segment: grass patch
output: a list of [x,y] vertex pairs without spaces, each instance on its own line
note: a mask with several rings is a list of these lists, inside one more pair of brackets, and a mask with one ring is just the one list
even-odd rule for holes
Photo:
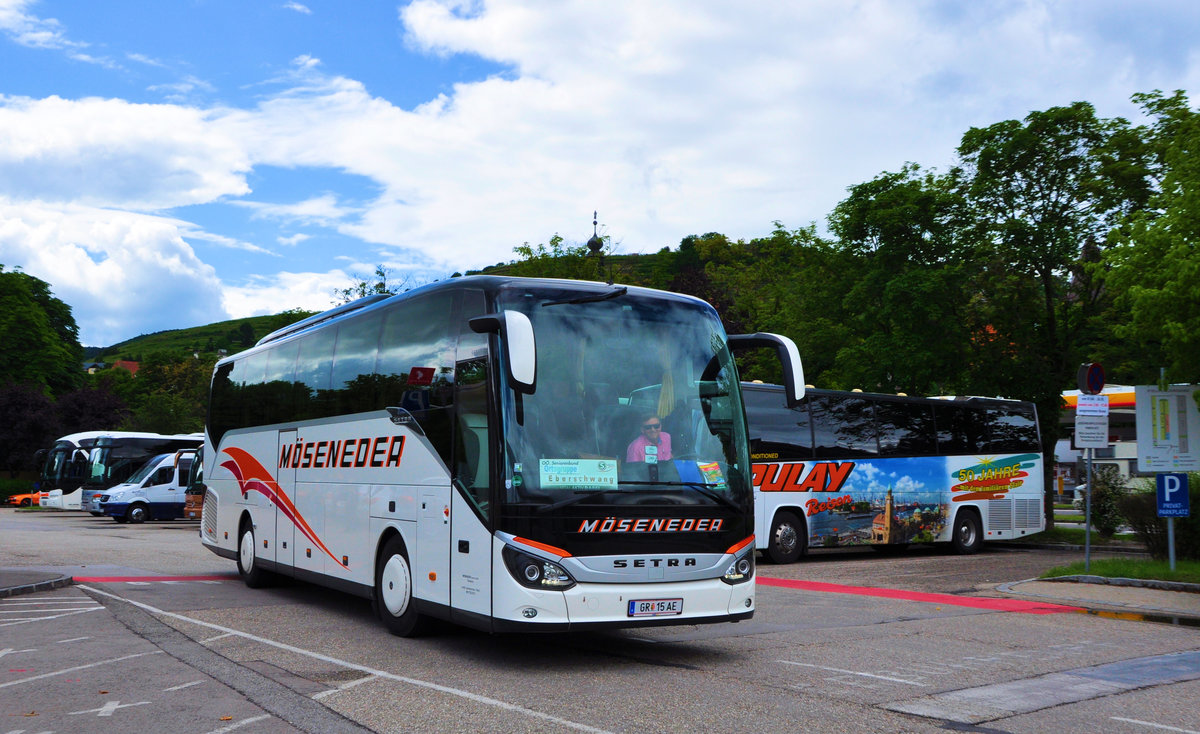
[[1121,558],[1092,559],[1089,571],[1084,572],[1085,564],[1082,560],[1066,566],[1052,568],[1041,574],[1041,578],[1048,578],[1088,574],[1112,578],[1124,578],[1147,579],[1200,584],[1200,561],[1177,560],[1175,572],[1170,570],[1168,561]]
[[[1042,543],[1058,543],[1074,545],[1085,545],[1085,530],[1081,528],[1056,527],[1039,533],[1015,539],[1011,542]],[[1112,538],[1107,539],[1100,536],[1098,532],[1092,531],[1091,536],[1091,545],[1096,546],[1116,545],[1121,546],[1126,546],[1130,543],[1137,543],[1136,537],[1132,534],[1118,534]]]
[[1057,503],[1052,506],[1056,510],[1075,510],[1073,503],[1061,504]]
[[1084,515],[1075,515],[1055,514],[1055,522],[1083,523],[1085,519]]

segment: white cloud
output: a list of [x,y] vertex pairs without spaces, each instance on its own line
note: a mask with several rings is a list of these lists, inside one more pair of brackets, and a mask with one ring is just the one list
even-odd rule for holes
[[298,2],[291,1],[286,3],[282,6],[286,9],[291,10],[306,15],[312,15],[312,10],[308,7]]
[[[220,283],[213,268],[201,262],[180,234],[191,226],[186,223],[158,217],[90,207],[13,201],[0,198],[0,263],[21,266],[25,272],[49,282],[56,296],[72,306],[83,344],[105,346],[145,332],[208,323],[228,318],[221,308]],[[164,314],[169,314],[171,327],[164,325]]]
[[53,96],[38,100],[22,97],[0,97],[0,130],[4,131],[5,144],[0,147],[0,195],[146,211],[212,201],[221,197],[249,193],[244,176],[251,162],[241,143],[228,137],[217,122],[224,113],[166,104],[134,104],[122,100],[89,98],[74,101]]
[[[1132,92],[1200,86],[1200,58],[1187,31],[1200,16],[1189,4],[1160,3],[1136,10],[1100,0],[897,3],[881,0],[741,4],[703,0],[528,3],[517,0],[414,0],[397,13],[408,46],[425,54],[481,56],[508,69],[490,78],[458,83],[439,96],[406,110],[325,66],[312,53],[294,57],[289,75],[268,80],[283,87],[246,109],[189,106],[178,101],[195,90],[214,90],[193,76],[170,88],[175,104],[136,104],[119,99],[0,97],[0,196],[10,203],[7,217],[27,224],[19,205],[65,213],[60,236],[105,216],[161,226],[158,242],[170,253],[182,237],[263,253],[246,235],[130,213],[162,213],[193,204],[235,204],[254,211],[254,219],[327,228],[367,243],[345,257],[383,262],[436,264],[450,272],[512,259],[512,246],[560,233],[570,241],[587,239],[593,209],[626,252],[655,251],[693,233],[717,231],[739,238],[769,233],[775,219],[793,227],[822,222],[849,186],[911,161],[945,168],[965,130],[1081,99],[1095,103],[1102,116],[1132,115]],[[280,273],[225,285],[224,309],[239,314],[286,306],[284,294],[312,307],[350,279],[340,269],[322,273]],[[248,181],[256,166],[324,170],[365,178],[378,193],[366,203],[329,190],[300,191],[293,202],[256,201]],[[18,42],[84,55],[56,21],[37,18],[25,0],[0,0],[0,30]],[[34,251],[18,238],[36,236],[69,254],[69,240],[52,241],[50,224],[41,220],[24,235],[10,233],[4,247]],[[50,280],[85,292],[84,268]],[[300,251],[303,240],[265,236]],[[309,7],[293,2],[282,7],[304,14]],[[154,60],[132,53],[124,57],[145,65]]]

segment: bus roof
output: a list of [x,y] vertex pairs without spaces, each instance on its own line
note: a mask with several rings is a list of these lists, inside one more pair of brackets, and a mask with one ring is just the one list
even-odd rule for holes
[[218,365],[241,357],[271,343],[302,334],[328,323],[335,323],[355,315],[372,312],[406,300],[433,292],[471,289],[494,293],[506,288],[527,287],[545,289],[557,288],[600,293],[623,287],[628,294],[698,304],[712,308],[706,301],[689,295],[638,286],[578,280],[486,275],[471,275],[439,281],[396,295],[376,294],[333,308],[277,330],[263,337],[252,347],[219,360]]

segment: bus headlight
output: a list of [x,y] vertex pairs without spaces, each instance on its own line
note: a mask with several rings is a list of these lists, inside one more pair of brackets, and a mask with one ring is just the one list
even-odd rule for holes
[[511,574],[521,585],[531,589],[548,590],[565,590],[574,586],[576,582],[559,564],[529,555],[510,546],[504,546],[502,555]]
[[730,585],[743,583],[753,578],[754,569],[753,552],[735,560],[730,564],[721,580]]

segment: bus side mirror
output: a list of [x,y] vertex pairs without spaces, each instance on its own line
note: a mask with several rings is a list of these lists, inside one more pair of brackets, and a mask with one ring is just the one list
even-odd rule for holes
[[784,371],[784,385],[788,407],[795,407],[804,396],[805,387],[802,363],[798,350],[794,342],[788,337],[776,334],[760,332],[752,334],[730,335],[728,341],[731,350],[759,348],[775,348],[783,365]]
[[498,314],[489,314],[470,319],[468,323],[472,330],[478,333],[497,333],[505,356],[506,376],[508,383],[515,391],[532,395],[536,386],[536,342],[532,324],[525,314],[510,309]]

